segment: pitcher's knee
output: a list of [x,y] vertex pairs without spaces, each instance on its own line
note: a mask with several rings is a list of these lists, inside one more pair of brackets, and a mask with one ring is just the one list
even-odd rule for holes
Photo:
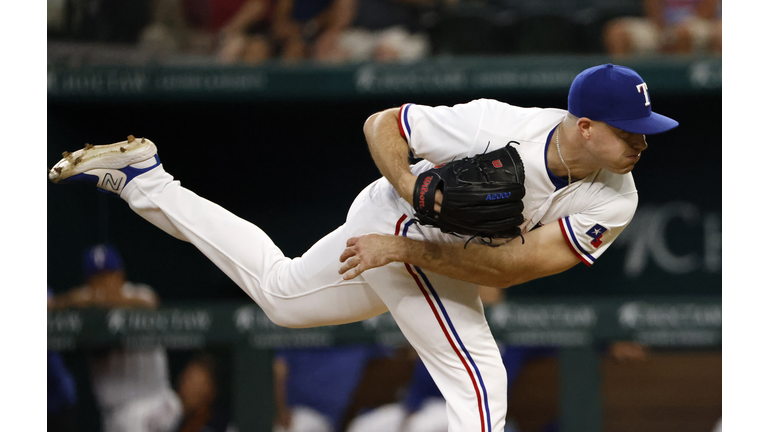
[[271,310],[264,309],[265,313],[272,323],[280,327],[299,329],[298,328],[316,327],[317,325],[307,320],[303,315],[287,313],[285,311]]

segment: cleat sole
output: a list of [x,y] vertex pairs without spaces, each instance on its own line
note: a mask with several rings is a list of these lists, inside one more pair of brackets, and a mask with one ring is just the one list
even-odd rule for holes
[[121,169],[127,166],[152,158],[157,152],[155,144],[150,140],[145,138],[139,139],[129,136],[127,140],[113,144],[101,145],[86,144],[84,148],[71,153],[67,152],[62,153],[63,158],[49,171],[49,178],[54,184],[71,177],[95,169]]

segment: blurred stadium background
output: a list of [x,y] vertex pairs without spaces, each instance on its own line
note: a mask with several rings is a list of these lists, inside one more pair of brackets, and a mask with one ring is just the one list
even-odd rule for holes
[[[634,173],[640,196],[639,210],[628,230],[596,265],[507,289],[508,319],[492,323],[501,340],[514,345],[559,347],[559,355],[527,363],[510,398],[510,414],[524,432],[535,432],[558,418],[559,431],[711,431],[721,416],[721,300],[722,201],[712,190],[721,190],[722,62],[719,55],[703,53],[610,57],[602,46],[602,29],[611,17],[643,15],[641,0],[537,0],[458,1],[424,7],[418,17],[431,49],[426,57],[408,62],[347,61],[330,63],[309,59],[286,63],[274,57],[255,64],[239,61],[225,64],[209,52],[147,46],[141,35],[154,19],[150,0],[48,0],[48,166],[53,166],[64,150],[146,136],[158,144],[165,165],[185,186],[263,228],[289,256],[297,256],[344,220],[346,209],[360,189],[379,176],[363,140],[362,125],[369,114],[408,102],[447,106],[483,96],[522,106],[566,107],[568,86],[575,75],[586,67],[610,61],[632,67],[649,82],[655,110],[678,120],[681,127],[649,140],[649,148]],[[241,431],[260,430],[271,425],[271,353],[283,346],[382,343],[396,348],[401,340],[388,328],[366,325],[293,333],[261,325],[249,299],[191,245],[173,239],[139,218],[120,200],[85,187],[47,185],[48,285],[57,295],[81,283],[80,253],[92,244],[107,242],[120,248],[130,280],[151,285],[163,301],[161,310],[135,319],[145,324],[115,332],[106,329],[106,312],[49,313],[49,348],[60,351],[78,386],[78,431],[101,431],[86,364],[89,350],[123,344],[166,343],[171,376],[176,377],[193,353],[202,349],[215,353],[227,367],[220,385],[224,409]],[[389,364],[369,364],[357,397],[381,402],[395,400],[406,373],[387,375],[380,370],[409,370],[413,361],[394,356]],[[605,347],[616,340],[638,342],[648,350],[643,362],[618,362],[609,358]],[[185,313],[204,322],[178,330],[156,324],[172,315]],[[235,318],[255,314],[256,325],[241,327]]]

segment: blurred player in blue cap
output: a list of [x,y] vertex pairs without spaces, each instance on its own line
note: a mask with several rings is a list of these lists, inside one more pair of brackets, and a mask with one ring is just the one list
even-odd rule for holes
[[[134,431],[139,432],[169,432],[174,430],[181,418],[182,408],[179,398],[173,390],[170,383],[166,352],[162,346],[144,349],[111,349],[89,353],[89,366],[94,394],[102,415],[104,432]],[[53,308],[133,308],[154,309],[159,305],[158,297],[149,286],[127,281],[122,257],[114,245],[98,244],[86,250],[82,259],[82,270],[85,283],[53,299]]]

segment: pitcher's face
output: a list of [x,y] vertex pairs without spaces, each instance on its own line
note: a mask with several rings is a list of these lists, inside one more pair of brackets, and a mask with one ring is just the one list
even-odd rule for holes
[[609,125],[603,122],[594,122],[592,130],[593,136],[590,142],[590,151],[595,158],[599,161],[602,168],[617,174],[625,174],[631,171],[639,160],[642,152],[648,147],[647,143],[643,134],[627,132]]

